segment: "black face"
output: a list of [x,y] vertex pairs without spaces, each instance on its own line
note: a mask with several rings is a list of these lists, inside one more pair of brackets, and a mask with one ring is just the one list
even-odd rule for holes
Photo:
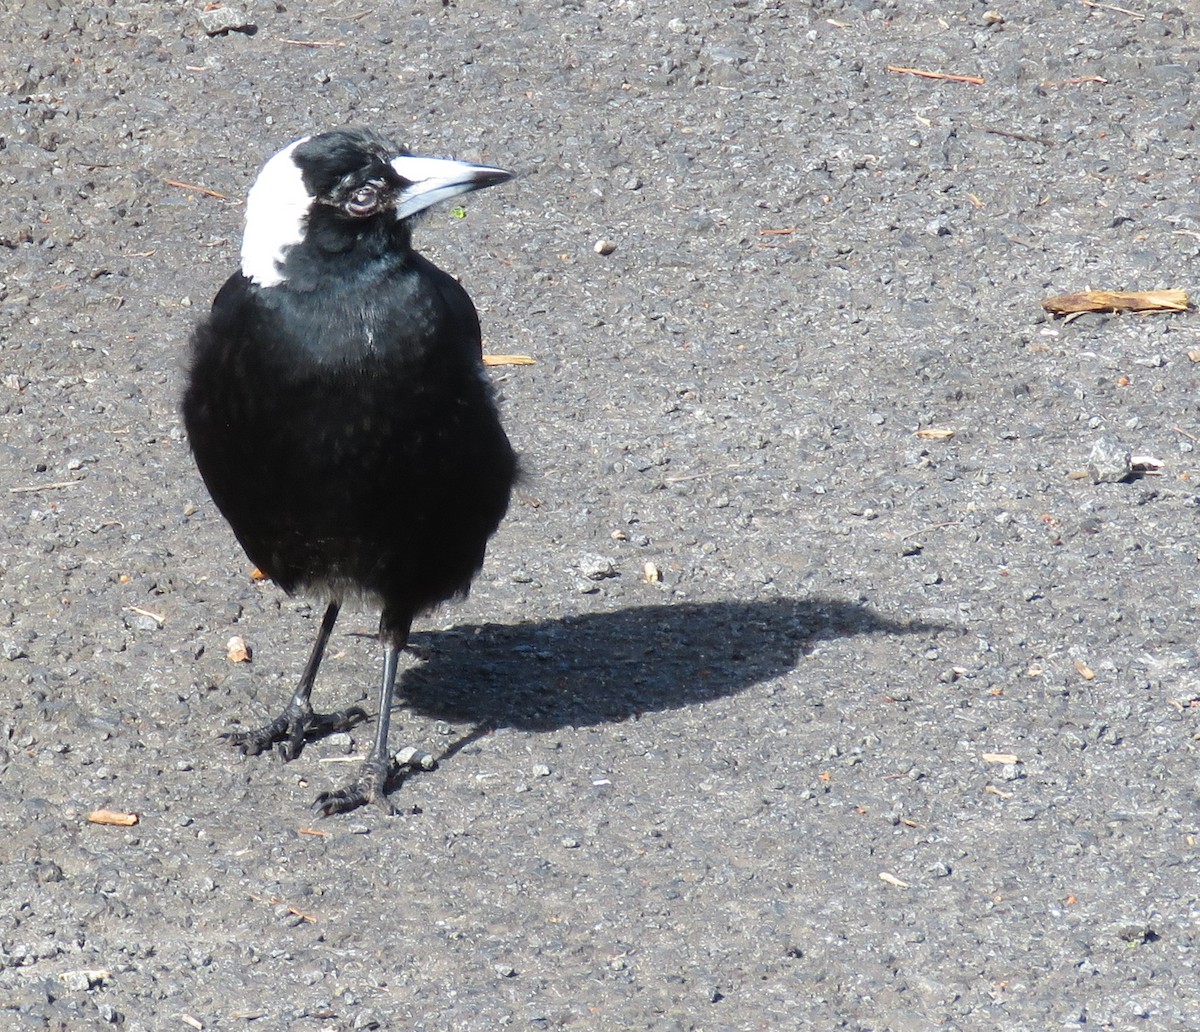
[[378,134],[366,129],[341,129],[316,136],[297,147],[292,158],[300,169],[306,189],[325,207],[335,209],[354,219],[368,218],[393,206],[395,195],[405,184],[389,163],[391,158],[404,153],[403,149]]
[[399,195],[407,183],[388,162],[406,151],[369,129],[339,129],[312,137],[296,148],[291,158],[301,172],[304,188],[315,198],[308,216],[304,245],[291,251],[285,263],[288,278],[296,286],[326,271],[325,262],[353,253],[358,260],[354,266],[339,265],[336,271],[343,277],[355,272],[367,273],[381,261],[388,264],[403,260],[408,251],[409,230],[405,222],[394,217]]
[[440,201],[509,180],[511,174],[501,169],[448,159],[415,156],[369,129],[341,129],[294,142],[267,162],[250,192],[242,254],[242,273],[262,288],[287,283],[294,289],[315,289],[325,277],[329,283],[360,284],[413,261],[410,234],[411,218]]

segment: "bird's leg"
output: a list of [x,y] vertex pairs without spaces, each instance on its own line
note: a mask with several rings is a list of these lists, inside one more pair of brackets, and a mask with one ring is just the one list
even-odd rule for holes
[[336,600],[330,602],[323,617],[317,639],[293,696],[282,713],[271,722],[256,730],[231,732],[221,736],[245,755],[256,755],[276,745],[278,754],[286,761],[296,758],[300,753],[306,740],[339,731],[346,731],[367,718],[367,714],[358,706],[330,714],[318,714],[313,711],[310,698],[315,678],[341,606]]
[[381,619],[380,638],[384,646],[383,667],[378,718],[375,739],[355,781],[337,791],[322,793],[314,803],[314,809],[321,817],[350,811],[368,803],[378,802],[390,816],[394,811],[386,796],[387,781],[392,769],[392,759],[388,745],[391,712],[399,657],[406,644],[411,623],[411,615],[398,616],[385,610]]

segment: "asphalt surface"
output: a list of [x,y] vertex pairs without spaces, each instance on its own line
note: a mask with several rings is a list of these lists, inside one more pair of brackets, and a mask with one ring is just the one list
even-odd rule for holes
[[[1192,1029],[1200,1015],[1197,574],[1200,551],[1196,315],[1046,317],[1042,298],[1085,289],[1196,288],[1199,248],[1195,4],[746,2],[671,9],[643,3],[251,3],[256,30],[207,37],[192,3],[27,3],[0,6],[3,293],[0,299],[0,483],[7,503],[0,589],[0,1026],[16,1029],[852,1029]],[[424,220],[417,246],[461,279],[481,310],[487,350],[536,360],[492,369],[527,476],[470,598],[420,623],[392,733],[442,760],[398,788],[394,819],[369,810],[317,822],[311,798],[345,780],[372,727],[310,746],[295,763],[241,759],[215,737],[277,713],[298,674],[322,609],[257,582],[195,474],[177,412],[188,329],[237,262],[242,197],[264,159],[299,134],[349,123],[372,125],[422,151],[502,165],[521,178]],[[349,612],[334,636],[314,701],[329,709],[374,698],[375,614]],[[1156,461],[1116,483],[1087,474],[1096,444]],[[88,823],[99,807],[139,816],[132,828]],[[980,84],[888,71],[888,65],[983,78]],[[249,663],[227,658],[232,636],[249,645]]]

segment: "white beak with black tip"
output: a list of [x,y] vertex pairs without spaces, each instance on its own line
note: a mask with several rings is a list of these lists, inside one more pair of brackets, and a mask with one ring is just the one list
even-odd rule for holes
[[403,220],[433,205],[458,195],[499,184],[513,178],[513,174],[503,169],[473,164],[452,159],[431,158],[413,155],[401,155],[391,160],[390,165],[407,184],[399,192],[395,209],[396,219]]

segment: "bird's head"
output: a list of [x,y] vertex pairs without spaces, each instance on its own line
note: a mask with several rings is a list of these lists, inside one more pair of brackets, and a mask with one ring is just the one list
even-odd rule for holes
[[357,253],[364,262],[405,252],[409,245],[408,219],[429,206],[458,195],[506,181],[512,177],[506,170],[453,160],[412,155],[376,133],[361,129],[343,129],[299,139],[274,155],[263,168],[248,194],[245,230],[241,253],[243,275],[262,288],[283,284],[295,273],[302,279],[332,259]]

